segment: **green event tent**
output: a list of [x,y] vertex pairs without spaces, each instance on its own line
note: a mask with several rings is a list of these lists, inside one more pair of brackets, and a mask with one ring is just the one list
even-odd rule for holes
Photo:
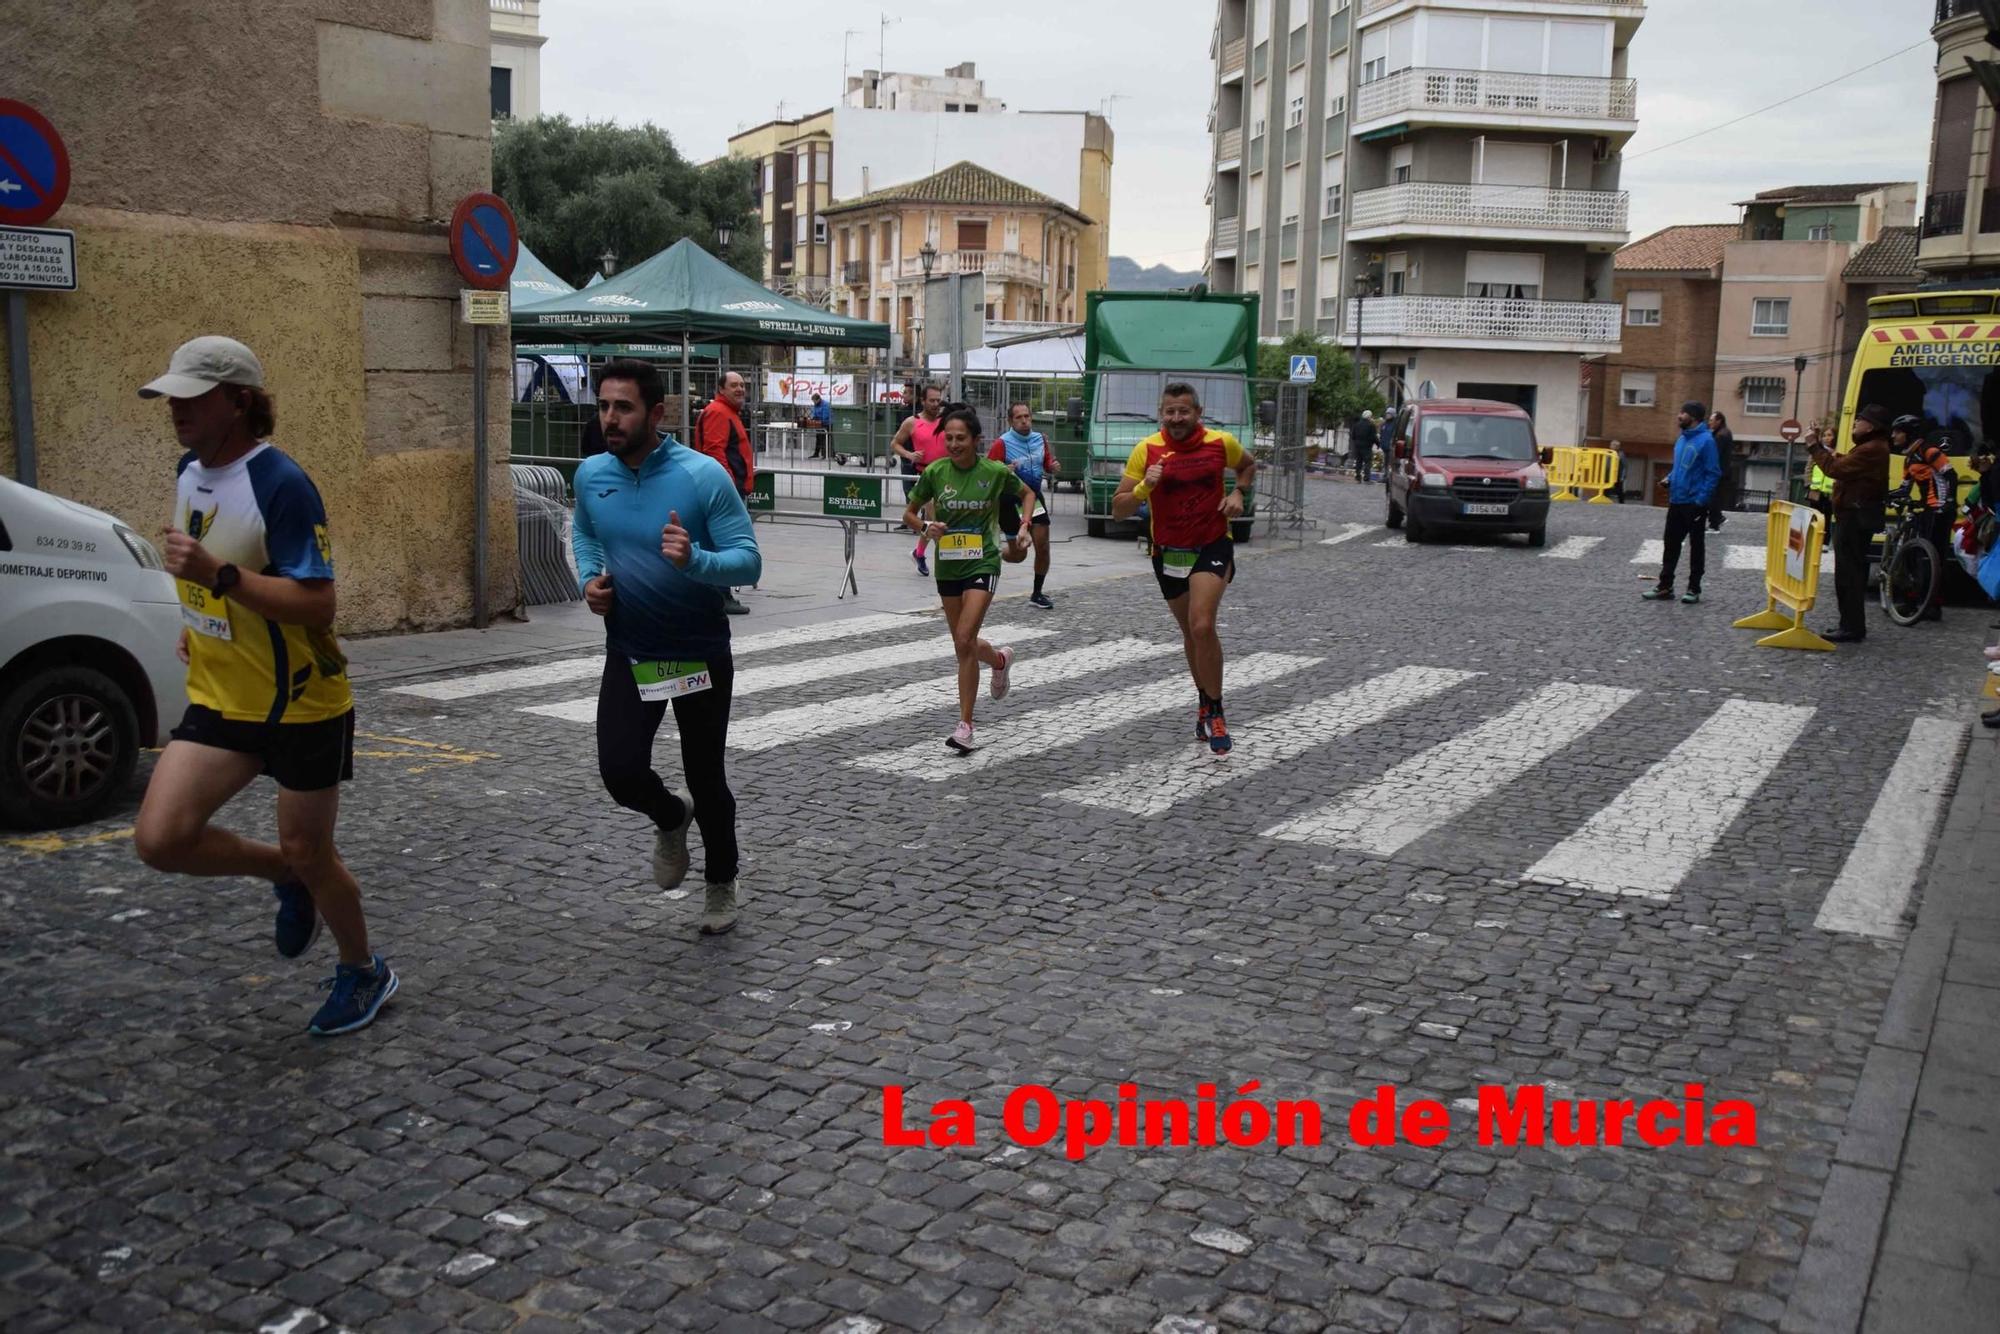
[[517,259],[510,280],[510,310],[572,293],[577,289],[553,272],[524,244],[519,247]]
[[669,341],[888,348],[891,329],[885,324],[836,315],[782,297],[726,265],[687,238],[650,259],[590,288],[512,309],[511,325],[516,341],[621,342]]

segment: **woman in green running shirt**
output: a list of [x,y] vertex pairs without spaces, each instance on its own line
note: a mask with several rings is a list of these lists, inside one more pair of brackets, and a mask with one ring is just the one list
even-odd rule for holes
[[[948,455],[927,466],[908,494],[903,526],[936,541],[936,581],[955,649],[960,719],[945,745],[964,754],[975,749],[972,722],[981,662],[992,668],[990,691],[996,701],[1006,695],[1013,650],[993,646],[978,636],[997,581],[1002,555],[998,529],[1002,498],[1016,491],[1023,522],[1009,542],[1023,549],[1030,536],[1025,516],[1032,513],[1034,492],[1003,463],[985,457],[981,424],[976,411],[962,403],[949,406],[938,424]],[[937,519],[927,524],[920,515],[923,505],[935,501]]]

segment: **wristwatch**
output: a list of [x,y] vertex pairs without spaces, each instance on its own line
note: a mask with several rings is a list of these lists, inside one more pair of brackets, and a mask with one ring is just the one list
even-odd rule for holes
[[210,590],[217,597],[224,596],[236,588],[240,582],[240,570],[234,563],[224,563],[216,572],[215,581]]

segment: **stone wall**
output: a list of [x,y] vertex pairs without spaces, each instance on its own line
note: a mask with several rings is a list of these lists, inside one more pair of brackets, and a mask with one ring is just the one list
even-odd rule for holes
[[[110,9],[0,0],[0,24],[38,57],[13,69],[8,94],[39,107],[66,136],[75,175],[69,202],[50,224],[78,232],[79,291],[29,297],[39,482],[46,490],[114,512],[146,532],[167,517],[177,450],[164,406],[134,396],[181,340],[206,332],[237,336],[259,353],[278,407],[274,439],[312,472],[329,508],[345,634],[439,627],[468,622],[472,606],[472,333],[456,317],[460,280],[448,257],[444,225],[460,197],[489,186],[488,7],[484,0],[139,0]],[[503,331],[489,331],[489,610],[517,605],[512,494],[506,471],[512,353]],[[10,423],[0,418],[0,470],[15,475]]]

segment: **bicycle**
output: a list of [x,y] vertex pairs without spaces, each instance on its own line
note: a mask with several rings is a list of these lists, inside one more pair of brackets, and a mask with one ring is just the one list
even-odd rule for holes
[[1878,580],[1881,605],[1894,623],[1905,626],[1913,625],[1930,605],[1943,571],[1941,556],[1932,543],[1918,533],[1918,521],[1924,511],[1913,508],[1907,491],[1889,499],[1884,508],[1890,519],[1880,559]]

